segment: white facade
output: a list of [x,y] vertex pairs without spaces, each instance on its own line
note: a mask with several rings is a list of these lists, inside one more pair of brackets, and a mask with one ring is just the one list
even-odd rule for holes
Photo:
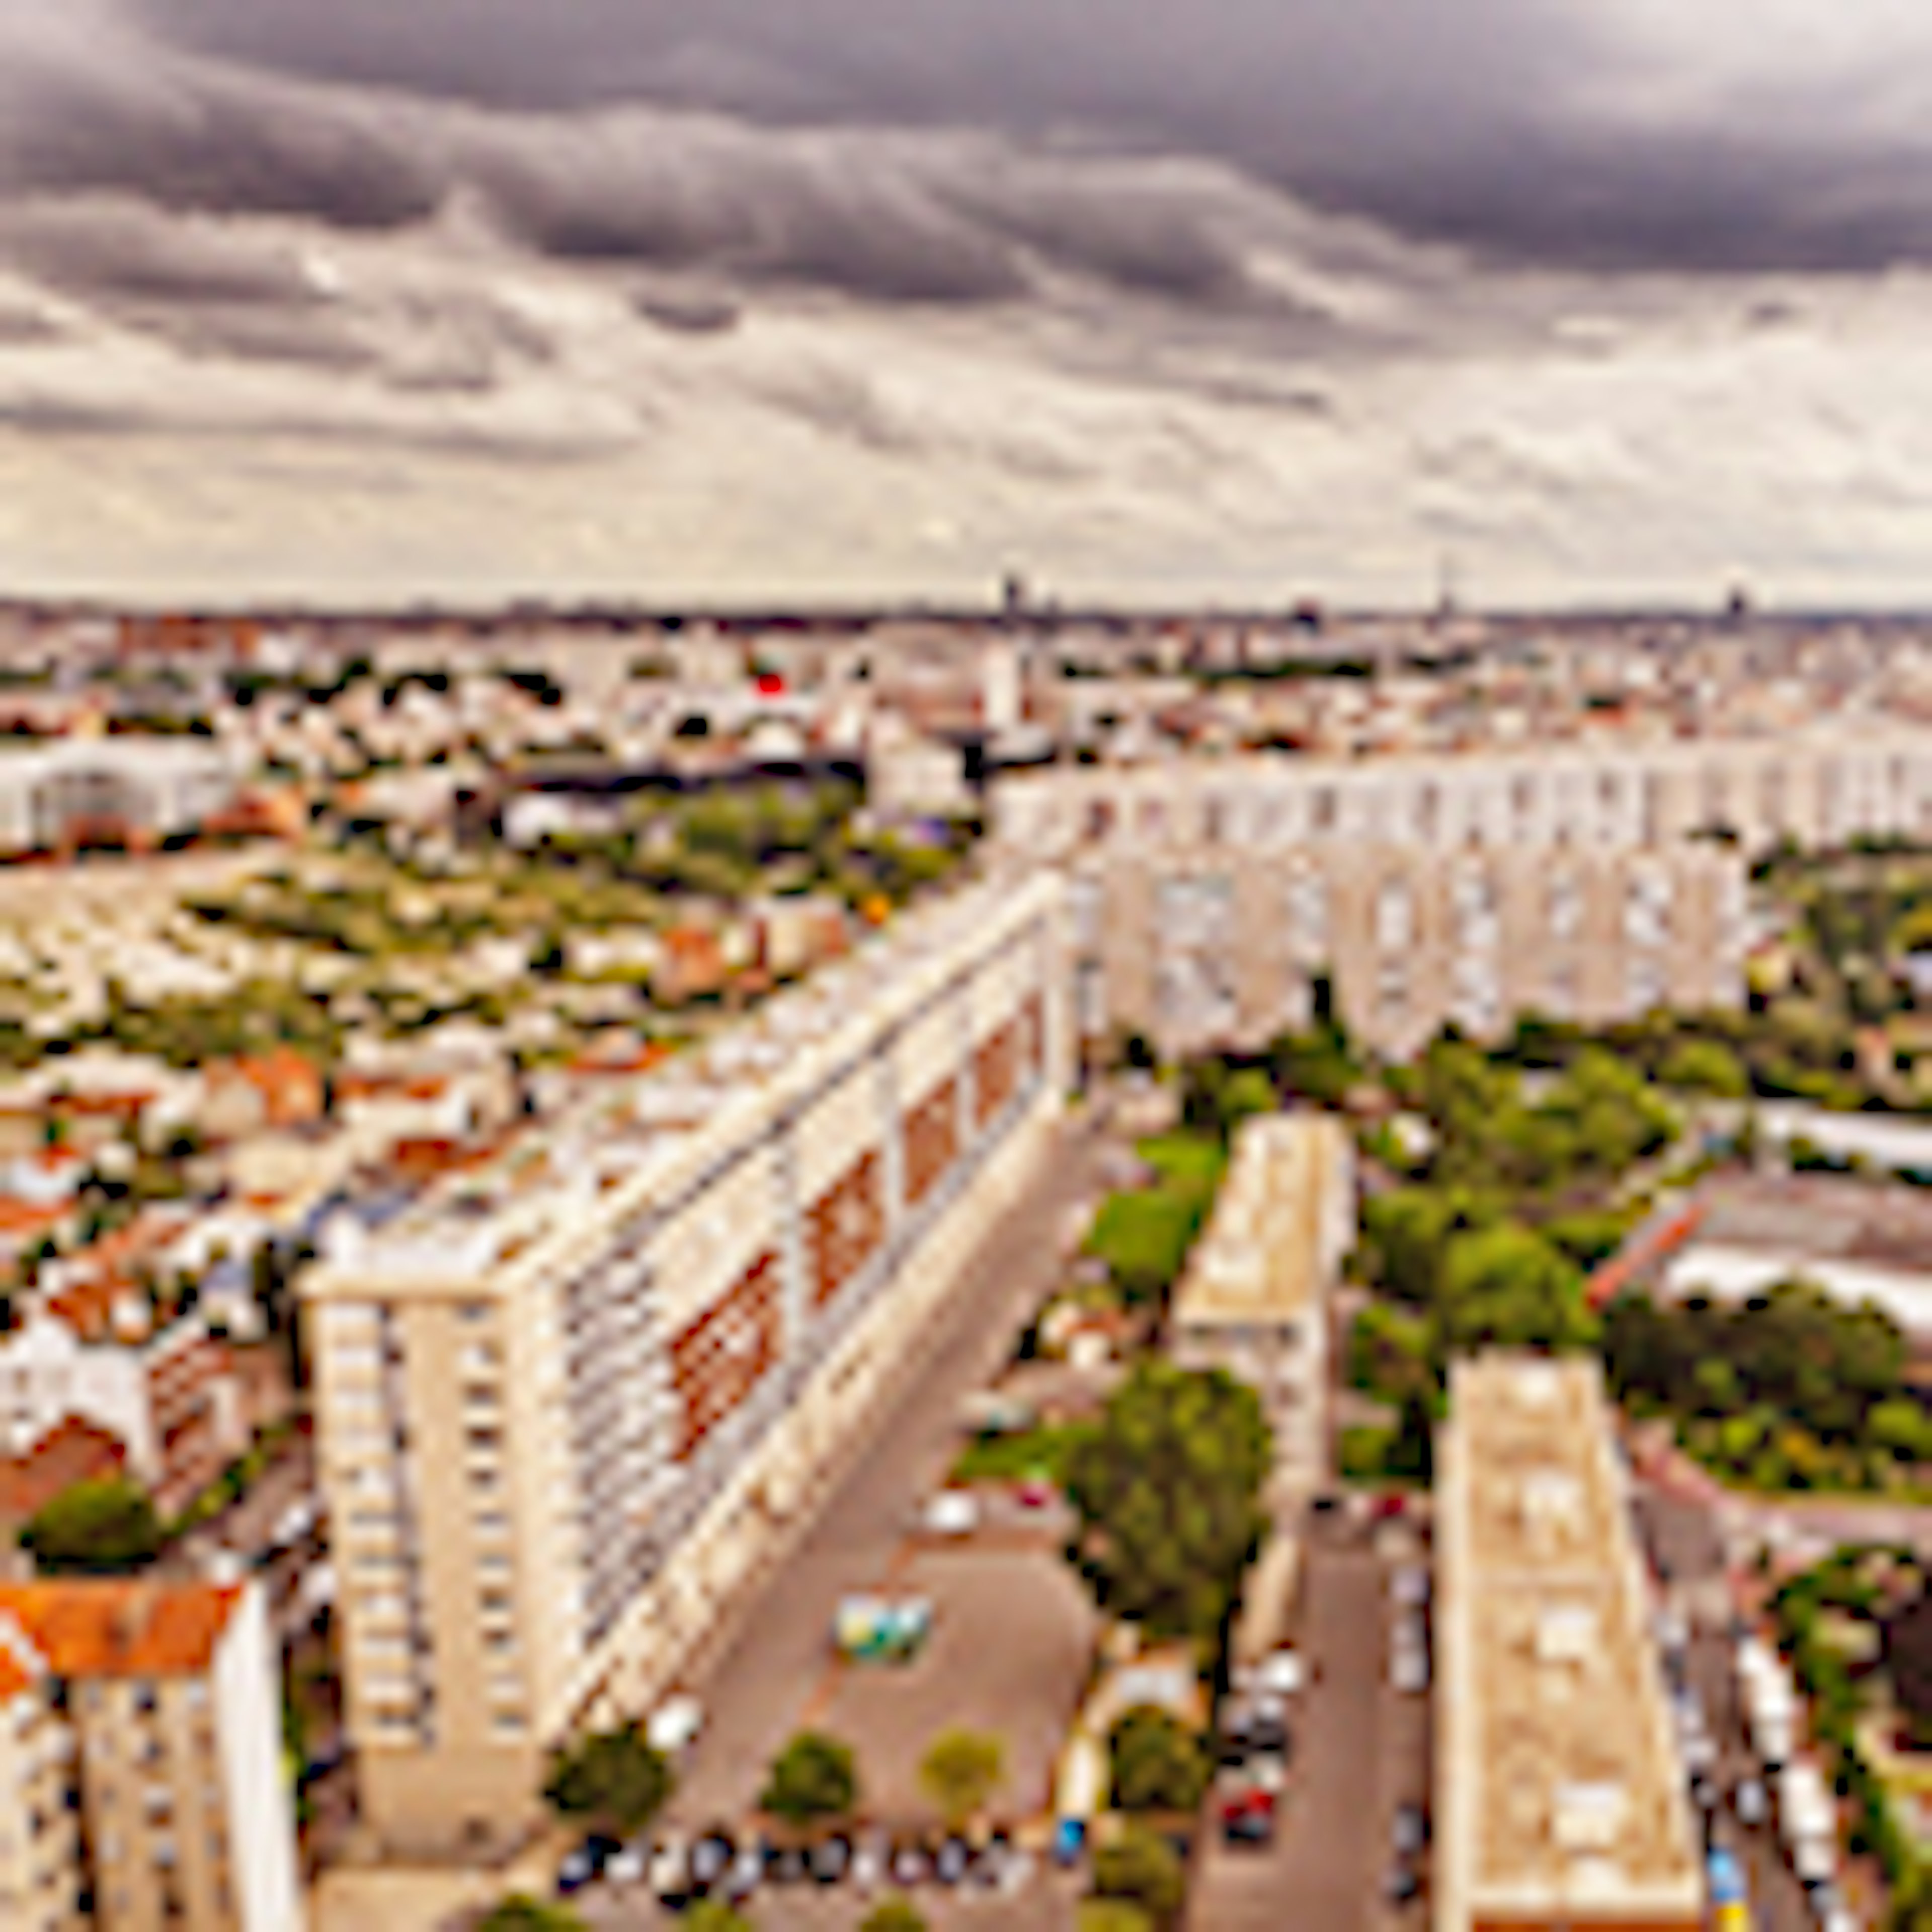
[[154,1438],[145,1352],[139,1348],[85,1345],[65,1323],[50,1316],[34,1315],[0,1346],[0,1438],[8,1456],[22,1456],[67,1416],[80,1416],[116,1438],[126,1448],[130,1468],[145,1482],[152,1484],[159,1476],[159,1449]]
[[1327,1467],[1330,1298],[1355,1235],[1354,1148],[1345,1128],[1331,1116],[1313,1114],[1262,1116],[1243,1123],[1212,1216],[1195,1246],[1171,1310],[1173,1355],[1184,1366],[1222,1367],[1257,1390],[1274,1433],[1276,1476],[1288,1496],[1304,1496],[1320,1484]]
[[1069,1064],[1060,884],[1039,874],[993,880],[932,907],[692,1053],[598,1095],[374,1236],[346,1229],[304,1286],[313,1307],[322,1481],[329,1494],[350,1708],[368,1817],[392,1844],[428,1850],[515,1834],[529,1820],[542,1750],[572,1727],[644,1709],[805,1507],[834,1455],[922,1334],[978,1234],[1028,1178],[1062,1102]]

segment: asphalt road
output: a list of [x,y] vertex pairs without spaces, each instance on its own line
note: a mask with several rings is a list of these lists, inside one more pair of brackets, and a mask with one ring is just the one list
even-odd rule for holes
[[[1701,1701],[1720,1750],[1717,1778],[1725,1798],[1718,1815],[1718,1837],[1744,1864],[1756,1927],[1762,1932],[1812,1932],[1814,1922],[1804,1891],[1790,1870],[1769,1825],[1750,1828],[1738,1822],[1730,1797],[1741,1776],[1762,1774],[1749,1746],[1736,1684],[1731,1642],[1723,1630],[1710,1628],[1715,1618],[1691,1616],[1688,1658],[1689,1678]],[[1635,1509],[1640,1530],[1654,1559],[1661,1557],[1672,1594],[1680,1601],[1714,1606],[1724,1578],[1721,1542],[1708,1511],[1695,1503],[1648,1488],[1638,1489]]]
[[[919,1502],[940,1481],[956,1451],[961,1398],[998,1372],[1038,1302],[1058,1279],[1070,1208],[1097,1192],[1096,1155],[1106,1142],[1076,1118],[1046,1151],[1034,1190],[992,1225],[936,1322],[924,1355],[906,1364],[902,1381],[799,1542],[748,1594],[689,1684],[706,1706],[706,1727],[682,1780],[668,1822],[688,1828],[745,1819],[752,1810],[769,1760],[811,1711],[830,1703],[837,1686],[828,1635],[838,1599],[848,1591],[878,1587],[907,1561],[908,1532]],[[962,1716],[974,1706],[970,1678],[957,1689]]]
[[[1198,1864],[1189,1918],[1196,1932],[1274,1932],[1291,1924],[1296,1932],[1361,1932],[1382,1922],[1381,1892],[1394,1803],[1426,1795],[1426,1760],[1419,1714],[1399,1708],[1396,1694],[1386,1688],[1385,1567],[1364,1543],[1322,1533],[1311,1544],[1299,1640],[1315,1676],[1292,1722],[1294,1745],[1282,1824],[1274,1845],[1265,1849],[1226,1846],[1210,1834]],[[1420,1927],[1421,1906],[1412,1906],[1407,1919]]]

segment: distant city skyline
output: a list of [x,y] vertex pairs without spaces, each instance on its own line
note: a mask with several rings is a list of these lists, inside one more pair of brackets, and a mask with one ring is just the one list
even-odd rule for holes
[[1217,0],[1165,17],[1117,0],[616,3],[457,0],[420,16],[362,0],[317,10],[279,0],[0,0],[0,594],[94,594],[153,602],[638,598],[658,604],[976,601],[1015,568],[1072,603],[1428,605],[1448,554],[1467,606],[1712,605],[1742,580],[1769,607],[1882,608],[1932,603],[1932,320],[1929,22],[1881,0],[1826,9],[1778,0],[1734,22],[1641,0],[1471,0],[1462,8]]

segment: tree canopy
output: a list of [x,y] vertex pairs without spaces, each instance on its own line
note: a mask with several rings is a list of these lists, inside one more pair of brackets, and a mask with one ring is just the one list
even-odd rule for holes
[[1488,1347],[1574,1348],[1590,1346],[1596,1339],[1597,1325],[1583,1295],[1583,1278],[1574,1264],[1543,1236],[1527,1228],[1505,1225],[1460,1234],[1450,1241],[1445,1252],[1436,1318],[1444,1355]]
[[1005,1748],[998,1734],[956,1728],[943,1732],[933,1740],[918,1766],[920,1786],[949,1828],[961,1828],[986,1808],[1004,1780],[1006,1766]]
[[22,1530],[20,1539],[44,1574],[112,1576],[130,1574],[146,1568],[158,1555],[162,1543],[161,1526],[150,1497],[132,1480],[118,1475],[76,1484],[51,1498]]
[[860,1788],[855,1756],[850,1746],[826,1733],[808,1730],[795,1734],[772,1761],[759,1803],[761,1809],[773,1816],[796,1826],[849,1815],[856,1806]]
[[542,1900],[524,1893],[508,1894],[488,1913],[479,1923],[476,1932],[585,1932],[584,1922],[578,1915],[566,1906]]
[[902,1894],[892,1894],[881,1900],[870,1910],[860,1924],[859,1932],[927,1932],[928,1922],[910,1900]]
[[1256,1394],[1220,1370],[1194,1372],[1152,1359],[1140,1362],[1110,1396],[1099,1426],[1067,1454],[1064,1486],[1079,1520],[1082,1564],[1103,1609],[1142,1622],[1159,1635],[1208,1636],[1218,1628],[1264,1522],[1258,1499],[1271,1458],[1270,1436]]
[[1214,1772],[1212,1762],[1198,1736],[1172,1714],[1156,1706],[1139,1706],[1125,1711],[1112,1726],[1108,1738],[1112,1799],[1115,1808],[1128,1812],[1158,1811],[1192,1812],[1200,1802]]
[[1179,1912],[1185,1894],[1185,1874],[1178,1856],[1165,1839],[1144,1826],[1131,1826],[1117,1839],[1095,1850],[1092,1868],[1092,1885],[1096,1898],[1123,1900],[1138,1907],[1156,1928],[1170,1924]]
[[670,1796],[676,1780],[670,1762],[634,1728],[626,1727],[589,1736],[554,1756],[544,1790],[546,1800],[563,1816],[596,1822],[625,1837],[638,1832],[656,1816]]

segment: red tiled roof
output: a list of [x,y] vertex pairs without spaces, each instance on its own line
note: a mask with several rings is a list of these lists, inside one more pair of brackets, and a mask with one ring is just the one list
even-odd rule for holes
[[0,1518],[20,1523],[32,1516],[54,1496],[76,1484],[113,1476],[125,1466],[125,1450],[118,1439],[89,1421],[70,1414],[58,1424],[24,1456],[0,1461]]
[[0,1616],[10,1619],[57,1676],[72,1679],[148,1678],[204,1674],[242,1594],[240,1588],[196,1583],[164,1584],[146,1581],[43,1581],[0,1586]]

